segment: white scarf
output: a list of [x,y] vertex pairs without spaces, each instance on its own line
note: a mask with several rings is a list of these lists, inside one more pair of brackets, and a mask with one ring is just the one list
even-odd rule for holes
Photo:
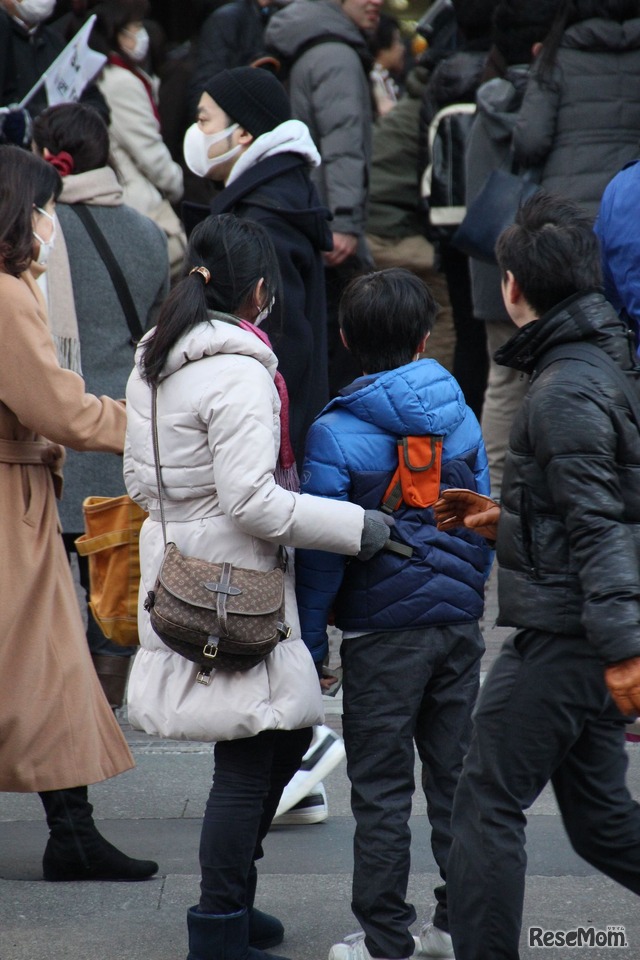
[[230,176],[226,182],[226,187],[249,169],[269,157],[284,153],[296,153],[303,157],[310,166],[317,167],[321,162],[321,157],[312,139],[307,126],[299,120],[288,120],[255,139],[247,149],[242,153],[232,169]]

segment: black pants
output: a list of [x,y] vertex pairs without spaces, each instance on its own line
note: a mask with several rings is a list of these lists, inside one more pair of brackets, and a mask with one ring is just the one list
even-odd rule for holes
[[[415,909],[405,901],[410,867],[410,814],[414,789],[415,742],[425,772],[423,780],[432,832],[430,845],[444,881],[451,839],[450,818],[455,789],[470,735],[470,717],[478,690],[480,658],[485,648],[477,623],[373,634],[345,640],[342,645],[344,704],[343,728],[347,757],[347,770],[351,785],[351,805],[356,822],[352,910],[365,932],[365,943],[372,957],[409,958],[416,948],[408,927],[416,920]],[[437,904],[435,921],[442,929],[448,930],[445,885],[436,889]]]
[[291,731],[264,731],[253,737],[216,743],[214,754],[214,777],[204,816],[200,846],[201,886],[200,912],[225,916],[249,906],[247,892],[254,884],[252,877],[255,861],[263,856],[261,843],[268,831],[284,788],[299,767],[303,756],[311,743],[312,728]]
[[488,378],[489,363],[487,353],[485,324],[474,317],[468,257],[453,247],[443,242],[439,247],[441,267],[446,277],[452,311],[455,334],[455,342],[452,373],[462,389],[467,404],[480,420]]
[[625,785],[627,761],[624,745],[624,721],[607,693],[602,664],[585,638],[566,637],[529,630],[518,632],[508,639],[483,685],[474,717],[473,737],[455,798],[452,826],[454,839],[447,868],[450,928],[457,960],[518,960],[526,866],[524,813],[551,780],[568,836],[576,852],[591,864],[635,893],[640,893],[640,809]]

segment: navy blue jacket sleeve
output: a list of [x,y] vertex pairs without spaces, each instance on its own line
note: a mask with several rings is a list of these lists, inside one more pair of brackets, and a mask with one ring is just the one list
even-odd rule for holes
[[[316,663],[323,660],[328,650],[326,626],[337,594],[342,583],[346,560],[344,556],[322,551],[297,549],[296,554],[296,588],[302,635]],[[338,500],[349,500],[351,482],[344,455],[335,437],[320,419],[313,424],[308,434],[302,478],[301,492]]]

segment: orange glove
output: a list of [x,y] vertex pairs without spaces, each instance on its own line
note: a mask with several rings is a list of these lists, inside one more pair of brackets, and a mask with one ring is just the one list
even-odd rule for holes
[[636,717],[640,715],[640,656],[618,662],[605,668],[605,681],[612,697],[618,708],[623,715]]
[[497,535],[497,526],[500,514],[500,506],[492,499],[469,490],[460,488],[451,488],[444,491],[439,499],[434,505],[434,510],[437,528],[446,531],[460,527],[470,529],[489,540],[495,540]]

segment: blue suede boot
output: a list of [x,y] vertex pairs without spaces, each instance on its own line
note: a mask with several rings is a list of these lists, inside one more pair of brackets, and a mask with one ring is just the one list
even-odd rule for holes
[[188,910],[187,919],[189,942],[189,952],[186,960],[287,960],[284,958],[275,956],[249,946],[249,929],[248,912],[246,908],[236,913],[224,915],[198,913],[197,907],[193,907]]
[[284,927],[280,920],[275,917],[257,909],[253,906],[255,897],[257,882],[257,871],[254,863],[248,877],[247,884],[248,936],[250,946],[263,951],[281,944],[284,937]]

